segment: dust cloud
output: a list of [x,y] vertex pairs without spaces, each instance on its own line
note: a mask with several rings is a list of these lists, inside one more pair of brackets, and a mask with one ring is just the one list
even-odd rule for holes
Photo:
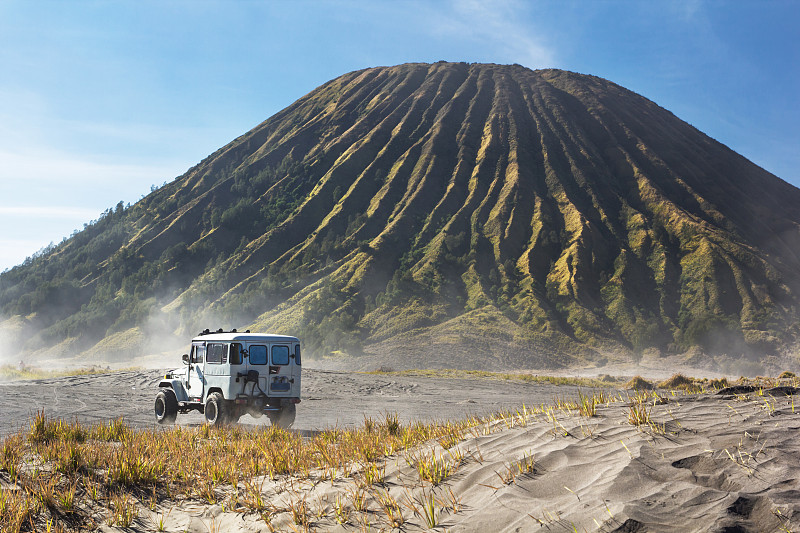
[[0,314],[0,366],[13,365],[17,365],[25,357],[21,357],[18,348],[20,341],[21,326],[16,322],[14,318],[9,318]]
[[0,315],[0,366],[4,365],[9,364],[8,356],[9,350],[10,336],[7,325],[7,320],[4,316]]

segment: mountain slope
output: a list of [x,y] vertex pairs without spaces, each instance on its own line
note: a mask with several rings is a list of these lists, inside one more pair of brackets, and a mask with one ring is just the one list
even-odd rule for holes
[[137,350],[154,322],[181,336],[206,327],[250,324],[255,328],[300,334],[313,352],[390,353],[409,366],[560,366],[584,358],[684,352],[755,358],[785,352],[795,342],[800,259],[800,191],[763,170],[646,99],[604,79],[555,70],[531,71],[520,66],[438,63],[367,69],[347,74],[321,86],[131,207],[119,205],[98,221],[44,254],[0,276],[0,307],[30,350],[84,351],[103,338],[123,338]]

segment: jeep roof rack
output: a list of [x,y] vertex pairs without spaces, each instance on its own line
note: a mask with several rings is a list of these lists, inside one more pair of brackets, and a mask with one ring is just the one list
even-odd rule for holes
[[[212,332],[207,328],[198,334],[198,336],[200,336],[218,333],[236,333],[238,332],[236,328],[233,329],[229,331],[224,331],[223,328],[219,328],[216,332]],[[244,332],[245,333],[250,333],[249,329]]]

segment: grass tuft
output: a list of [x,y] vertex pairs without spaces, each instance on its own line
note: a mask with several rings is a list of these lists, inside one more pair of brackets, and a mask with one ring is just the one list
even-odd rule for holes
[[6,364],[0,366],[0,380],[22,380],[47,379],[70,376],[93,375],[132,370],[141,370],[141,367],[131,367],[123,369],[117,369],[93,367],[72,369],[52,370],[46,370],[27,365],[17,366]]
[[366,372],[367,374],[409,376],[437,378],[476,379],[489,379],[507,381],[517,381],[527,383],[541,383],[559,385],[570,385],[599,388],[622,384],[611,376],[605,375],[600,379],[573,377],[564,377],[516,373],[505,373],[471,370],[441,369],[414,369],[401,371],[381,370]]
[[637,397],[637,399],[630,404],[629,411],[628,420],[630,424],[635,426],[648,425],[652,422],[650,415],[652,409],[652,405],[650,405],[645,401],[643,397]]
[[420,452],[419,455],[410,455],[409,462],[416,470],[421,480],[426,481],[435,486],[440,484],[452,474],[455,470],[456,466],[442,456],[437,456],[435,452],[428,453]]
[[653,390],[655,387],[655,385],[641,376],[637,375],[632,378],[626,383],[625,382],[624,388],[634,390]]
[[591,397],[584,395],[580,390],[578,393],[579,396],[578,407],[579,414],[586,417],[592,417],[596,416],[597,405],[601,403],[601,399],[596,395],[592,395]]
[[700,386],[696,383],[694,379],[679,373],[676,373],[668,379],[658,383],[658,388],[665,389],[696,391],[700,390]]

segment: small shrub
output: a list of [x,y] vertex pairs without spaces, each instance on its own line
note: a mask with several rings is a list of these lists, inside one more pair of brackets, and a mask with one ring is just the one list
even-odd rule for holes
[[642,377],[638,375],[636,375],[627,382],[624,386],[626,389],[639,390],[652,390],[656,387],[653,384]]
[[729,383],[726,378],[722,377],[724,378],[718,379],[713,379],[709,381],[708,386],[710,388],[715,389],[719,389],[724,388],[729,386]]
[[675,389],[692,390],[698,388],[693,379],[685,376],[679,373],[677,373],[666,380],[659,383],[657,388],[666,389]]

